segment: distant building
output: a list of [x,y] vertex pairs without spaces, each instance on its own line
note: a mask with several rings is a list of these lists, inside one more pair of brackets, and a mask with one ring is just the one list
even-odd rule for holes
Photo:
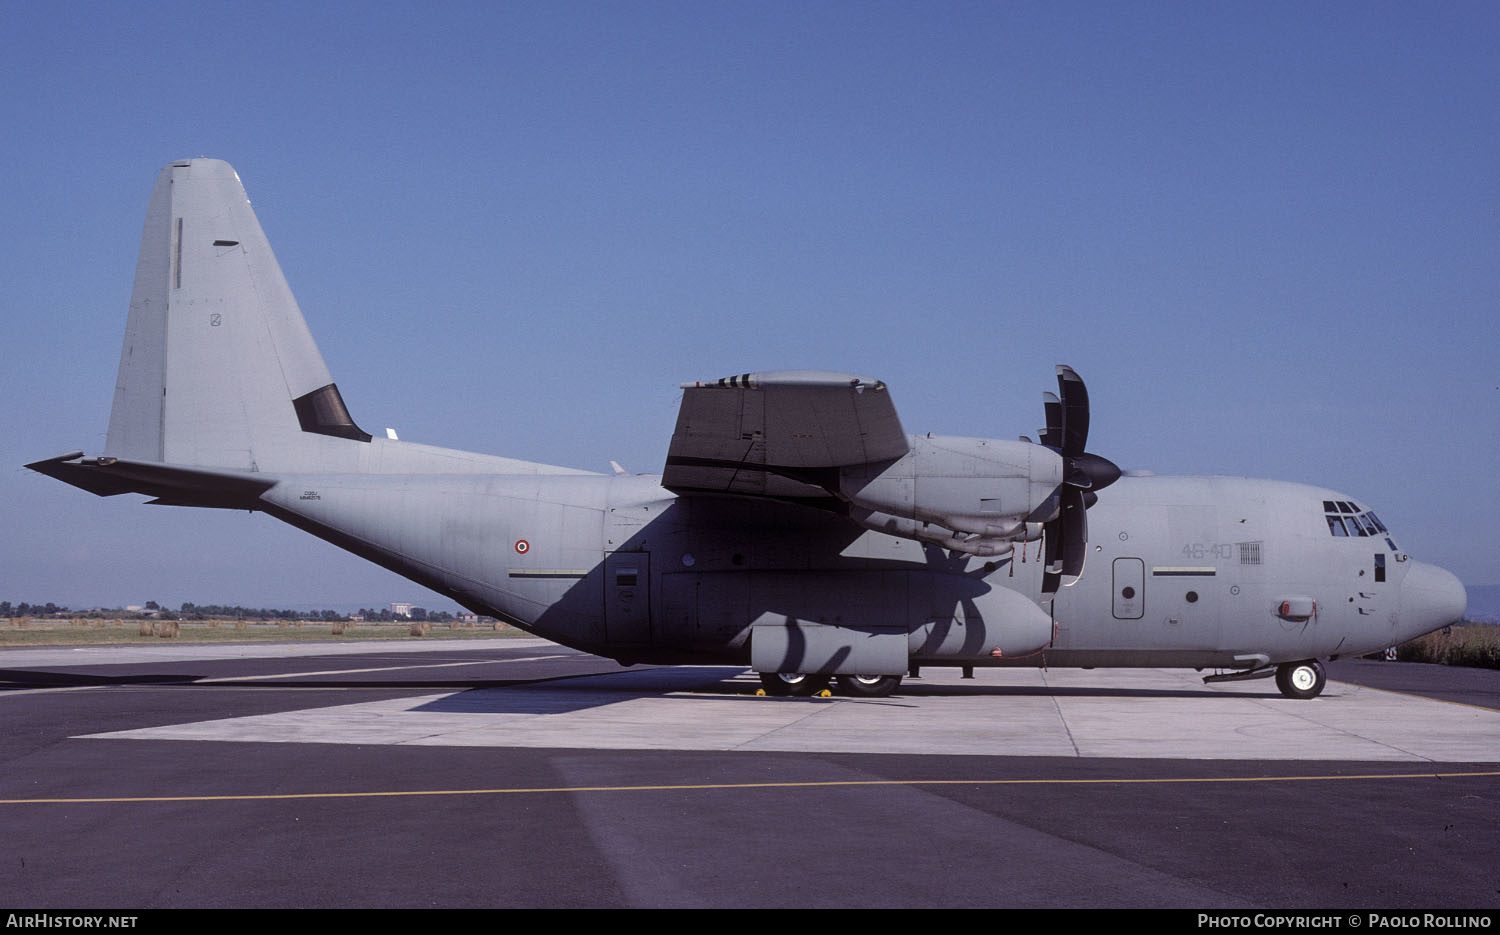
[[391,602],[390,606],[393,614],[398,617],[407,618],[411,617],[414,604],[409,602]]

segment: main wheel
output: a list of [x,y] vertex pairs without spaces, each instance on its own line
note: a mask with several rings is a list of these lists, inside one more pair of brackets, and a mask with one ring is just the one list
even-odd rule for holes
[[1307,699],[1317,697],[1326,686],[1326,673],[1324,667],[1317,660],[1306,660],[1301,662],[1283,663],[1278,665],[1275,678],[1277,686],[1281,693],[1288,698]]
[[844,694],[856,697],[885,697],[893,693],[900,686],[902,676],[846,675],[839,675],[838,680],[840,688]]
[[811,696],[827,686],[828,678],[824,676],[794,673],[759,672],[759,677],[767,695],[778,696],[793,696],[802,697]]

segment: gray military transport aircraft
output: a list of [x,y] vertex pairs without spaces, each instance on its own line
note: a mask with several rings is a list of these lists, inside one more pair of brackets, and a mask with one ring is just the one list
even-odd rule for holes
[[855,695],[887,695],[916,666],[1195,667],[1214,680],[1274,676],[1283,695],[1311,699],[1325,687],[1322,659],[1369,653],[1462,619],[1467,595],[1455,575],[1407,558],[1377,515],[1346,494],[1303,485],[1227,477],[1129,475],[1086,449],[1090,407],[1084,383],[1069,367],[1057,367],[1058,394],[1044,394],[1046,425],[1037,442],[906,434],[884,382],[843,372],[760,372],[686,384],[663,475],[601,474],[372,436],[356,426],[320,354],[233,168],[223,161],[191,158],[164,167],[149,202],[106,443],[102,455],[66,454],[27,466],[103,497],[134,491],[159,504],[263,511],[457,601],[554,641],[622,662],[750,665],[772,694],[808,694],[837,677],[841,689]]

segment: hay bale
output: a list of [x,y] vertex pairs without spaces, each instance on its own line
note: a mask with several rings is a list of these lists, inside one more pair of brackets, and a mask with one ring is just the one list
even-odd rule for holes
[[154,622],[148,619],[143,619],[139,622],[138,635],[144,637],[154,636]]
[[410,624],[409,635],[414,636],[425,636],[428,632],[430,628],[429,622],[425,621],[414,621]]

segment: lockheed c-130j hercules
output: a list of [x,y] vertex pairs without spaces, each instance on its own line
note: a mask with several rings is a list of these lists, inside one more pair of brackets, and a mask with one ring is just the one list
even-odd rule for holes
[[626,663],[723,663],[751,666],[772,693],[806,693],[836,679],[849,694],[886,695],[915,666],[1172,666],[1215,670],[1208,678],[1274,677],[1284,695],[1313,698],[1325,685],[1321,659],[1369,653],[1462,619],[1467,595],[1452,573],[1407,558],[1377,515],[1348,495],[1303,485],[1224,477],[1125,476],[1107,459],[1086,451],[1090,407],[1084,383],[1069,367],[1057,367],[1058,393],[1044,397],[1045,428],[1036,441],[907,434],[884,382],[852,374],[806,371],[755,373],[686,384],[663,475],[603,474],[373,437],[355,424],[318,350],[234,170],[224,161],[191,158],[163,168],[149,203],[106,442],[101,454],[70,453],[28,466],[98,495],[145,493],[155,504],[260,510],[484,613],[560,643]]

